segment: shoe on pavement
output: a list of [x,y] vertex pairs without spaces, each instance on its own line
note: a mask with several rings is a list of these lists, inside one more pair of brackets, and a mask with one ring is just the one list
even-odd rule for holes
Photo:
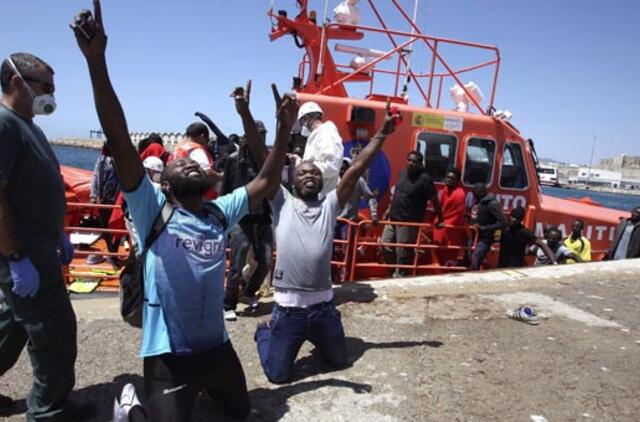
[[0,394],[0,415],[4,414],[6,412],[10,411],[15,405],[15,401],[10,397]]
[[236,310],[229,309],[231,310],[226,310],[224,313],[224,319],[227,321],[236,321],[237,319],[237,315],[235,311]]
[[105,259],[103,255],[97,254],[91,254],[87,256],[86,260],[86,264],[91,265],[96,265],[102,263]]
[[528,306],[524,306],[514,309],[508,310],[506,313],[507,317],[519,321],[524,322],[531,325],[539,325],[539,320],[537,314],[534,309]]
[[142,406],[137,396],[134,385],[128,382],[123,388],[120,397],[120,401],[118,398],[114,399],[113,422],[128,422],[129,420],[128,415],[131,408],[135,406]]

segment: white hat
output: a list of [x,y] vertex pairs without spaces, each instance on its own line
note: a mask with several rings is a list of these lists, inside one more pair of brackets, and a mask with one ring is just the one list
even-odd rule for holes
[[161,173],[164,171],[164,165],[163,161],[159,158],[154,156],[150,156],[146,158],[145,158],[143,162],[144,169],[148,169],[156,172]]
[[305,115],[312,113],[318,113],[323,114],[323,112],[321,108],[316,102],[310,101],[301,105],[298,112],[298,120],[302,119]]

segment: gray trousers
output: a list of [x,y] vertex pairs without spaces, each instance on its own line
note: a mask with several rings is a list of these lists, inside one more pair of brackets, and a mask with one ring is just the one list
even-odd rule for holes
[[[391,225],[385,225],[382,234],[381,241],[384,243],[400,243],[415,244],[418,233],[418,227],[397,226]],[[414,257],[414,247],[398,247],[384,246],[383,249],[385,263],[390,264],[412,265]],[[389,268],[389,273],[391,276],[395,272],[400,275],[408,275],[411,271],[407,269],[399,269]]]
[[76,318],[64,282],[56,250],[52,248],[29,250],[29,255],[33,264],[40,273],[40,287],[34,298],[23,298],[16,295],[11,291],[13,284],[7,260],[0,256],[0,288],[4,296],[0,301],[0,377],[12,368],[26,344],[33,370],[33,384],[27,399],[27,421],[36,421],[60,416],[67,397],[72,390],[75,383],[74,365],[77,353],[76,326]]

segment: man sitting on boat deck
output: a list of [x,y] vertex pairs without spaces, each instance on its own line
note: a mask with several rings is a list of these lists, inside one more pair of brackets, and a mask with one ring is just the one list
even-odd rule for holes
[[290,378],[294,362],[301,346],[307,339],[313,343],[327,363],[334,367],[341,367],[347,364],[347,355],[344,332],[340,316],[333,303],[330,260],[333,248],[333,235],[339,211],[349,200],[360,178],[369,166],[385,140],[395,129],[395,118],[400,116],[391,113],[387,103],[387,113],[383,124],[367,146],[357,157],[338,183],[337,188],[320,197],[323,187],[323,176],[321,170],[312,162],[304,161],[295,168],[293,184],[296,196],[291,195],[282,185],[271,201],[277,248],[277,257],[274,271],[275,303],[271,321],[267,324],[259,324],[255,334],[260,361],[267,378],[274,383],[286,382]]
[[616,260],[640,257],[640,206],[633,209],[629,218],[625,218],[621,220],[616,230],[613,241],[606,257],[610,259]]
[[[153,186],[130,139],[124,113],[109,78],[105,55],[107,38],[103,29],[99,0],[94,0],[95,19],[89,18],[87,32],[73,25],[77,42],[88,64],[98,116],[105,134],[109,140],[119,177],[138,235],[138,244],[144,244],[160,212],[164,213],[167,202],[172,207],[167,224],[148,250],[144,263],[144,295],[141,355],[144,359],[146,414],[137,398],[132,384],[127,384],[114,408],[114,421],[189,421],[197,394],[203,390],[220,400],[225,411],[233,417],[244,417],[249,411],[249,401],[244,373],[224,326],[222,299],[225,267],[225,233],[253,207],[278,188],[290,130],[296,119],[297,103],[290,96],[278,101],[278,126],[274,147],[256,178],[246,185],[203,206],[203,196],[211,185],[211,180],[198,163],[190,158],[180,158],[168,164],[161,178],[161,188]],[[259,142],[254,121],[246,133],[250,142]],[[84,31],[94,35],[85,38]]]
[[562,244],[562,234],[556,225],[550,225],[545,230],[544,241],[553,254],[551,256],[540,247],[534,245],[530,251],[536,255],[536,260],[534,265],[538,265],[565,264],[570,259],[576,262],[582,262],[582,259],[578,255]]
[[555,256],[547,244],[536,236],[534,232],[524,227],[522,223],[526,213],[524,207],[517,205],[511,212],[508,218],[508,225],[506,229],[502,231],[500,242],[500,250],[498,264],[498,268],[516,268],[525,266],[525,257],[527,250],[530,246],[535,245],[547,256],[551,263],[557,263]]
[[[563,240],[563,245],[579,256],[583,262],[587,262],[591,261],[591,243],[583,234],[585,224],[582,220],[577,219],[572,222],[572,233]],[[566,263],[575,263],[573,259],[568,259]]]

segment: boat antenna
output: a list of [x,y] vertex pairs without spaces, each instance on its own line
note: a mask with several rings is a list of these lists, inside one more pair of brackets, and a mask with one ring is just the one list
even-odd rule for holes
[[588,169],[586,182],[586,186],[589,187],[590,183],[590,179],[592,167],[594,153],[597,139],[598,138],[594,136],[591,153],[589,165]]
[[[406,64],[407,72],[401,95],[406,100],[408,100],[408,85],[411,80],[409,70],[410,72],[410,67],[412,55],[414,48],[414,43],[410,44],[407,54],[407,60]],[[413,24],[411,28],[411,35],[415,35],[415,29],[417,16],[419,5],[419,0],[415,0],[414,5],[413,16],[412,20]]]
[[316,75],[316,79],[317,81],[323,72],[324,60],[323,61],[325,49],[326,31],[327,25],[326,25],[328,5],[328,0],[324,0],[324,5],[323,17],[322,21],[323,27],[321,36],[320,53]]

